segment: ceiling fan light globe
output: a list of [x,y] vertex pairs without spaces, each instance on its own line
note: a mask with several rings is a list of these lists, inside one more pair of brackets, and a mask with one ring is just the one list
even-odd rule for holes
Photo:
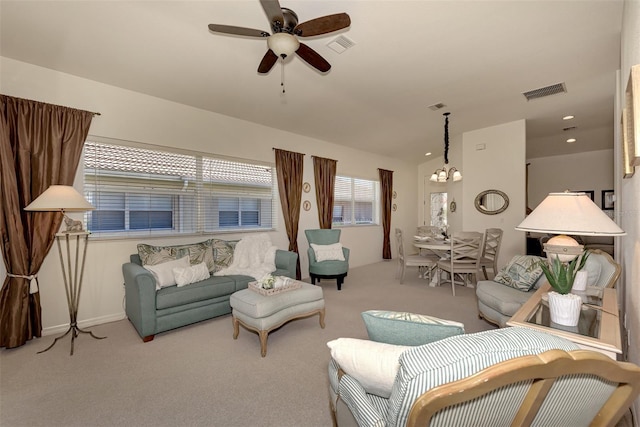
[[268,47],[279,57],[285,58],[296,52],[299,48],[300,44],[296,37],[290,34],[286,33],[277,33],[272,35],[267,39]]

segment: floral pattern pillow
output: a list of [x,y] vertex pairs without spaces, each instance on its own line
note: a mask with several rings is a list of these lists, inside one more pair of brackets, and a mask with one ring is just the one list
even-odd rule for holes
[[511,260],[507,266],[502,268],[497,274],[493,280],[504,285],[526,292],[530,291],[538,279],[543,273],[542,269],[538,264],[543,258],[537,256],[527,255],[516,255]]
[[229,241],[218,239],[212,239],[208,241],[212,244],[214,255],[214,267],[213,272],[229,267],[233,260],[233,255],[235,247],[237,241]]
[[192,244],[168,246],[156,246],[145,244],[138,244],[137,249],[143,266],[148,265],[155,265],[178,259],[188,255],[190,265],[196,265],[201,263],[205,263],[209,271],[215,271],[214,249],[211,240]]

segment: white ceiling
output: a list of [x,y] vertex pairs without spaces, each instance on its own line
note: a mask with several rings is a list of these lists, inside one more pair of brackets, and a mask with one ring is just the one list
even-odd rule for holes
[[[302,40],[333,64],[329,73],[321,74],[295,56],[284,65],[286,94],[281,94],[281,67],[277,63],[268,75],[258,75],[257,67],[267,48],[265,40],[209,33],[208,23],[224,24],[269,30],[269,22],[258,0],[210,1],[5,1],[0,2],[0,55],[234,117],[347,146],[421,164],[427,151],[443,155],[443,112],[451,111],[450,134],[455,137],[463,132],[525,118],[527,123],[528,158],[613,148],[613,111],[616,71],[619,67],[622,0],[584,1],[504,1],[459,1],[281,0],[281,6],[295,10],[301,22],[324,15],[345,12],[351,16],[351,27],[336,33]],[[568,92],[527,102],[521,92],[564,82]],[[355,46],[339,55],[325,45],[341,34],[355,42]],[[448,106],[441,111],[431,111],[428,106],[441,102]],[[567,113],[577,116],[571,123],[561,121]],[[567,137],[578,138],[575,144],[566,144]],[[574,131],[562,131],[567,126],[577,126]]]

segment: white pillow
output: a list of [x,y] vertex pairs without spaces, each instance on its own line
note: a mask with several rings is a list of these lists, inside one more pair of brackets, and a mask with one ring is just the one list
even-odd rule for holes
[[189,257],[188,255],[182,258],[154,265],[145,265],[144,268],[150,271],[156,279],[156,290],[165,287],[171,286],[176,284],[173,272],[173,268],[178,267],[190,267]]
[[331,357],[336,361],[343,371],[358,381],[363,387],[367,393],[374,394],[386,398],[390,397],[392,388],[399,366],[398,360],[401,353],[413,347],[388,344],[365,340],[350,338],[339,338],[326,343],[331,350]]
[[337,243],[328,245],[318,245],[313,243],[310,245],[314,251],[316,259],[319,262],[328,260],[332,260],[345,261],[345,260],[341,243]]
[[209,271],[205,262],[188,267],[174,267],[172,270],[176,285],[180,287],[207,279],[210,277]]

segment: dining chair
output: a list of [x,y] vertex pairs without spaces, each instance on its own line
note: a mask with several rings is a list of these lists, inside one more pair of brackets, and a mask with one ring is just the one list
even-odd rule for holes
[[484,240],[485,238],[484,248],[480,265],[485,279],[488,280],[487,268],[491,268],[494,278],[497,273],[497,263],[503,234],[503,230],[499,228],[489,228],[485,230]]
[[437,274],[439,286],[441,283],[441,271],[449,272],[453,295],[455,296],[455,275],[462,276],[464,285],[468,287],[469,281],[469,277],[471,274],[476,282],[477,280],[477,274],[480,269],[480,262],[482,255],[484,244],[484,234],[479,232],[453,232],[450,238],[450,257],[447,259],[442,259],[438,261],[437,266],[438,270]]
[[404,250],[402,229],[396,228],[395,231],[395,236],[398,249],[398,267],[396,277],[400,277],[400,284],[402,284],[404,279],[405,269],[407,267],[418,267],[419,277],[424,278],[431,278],[431,272],[436,266],[437,261],[439,258],[436,254],[428,255],[423,255],[417,254],[405,255]]

